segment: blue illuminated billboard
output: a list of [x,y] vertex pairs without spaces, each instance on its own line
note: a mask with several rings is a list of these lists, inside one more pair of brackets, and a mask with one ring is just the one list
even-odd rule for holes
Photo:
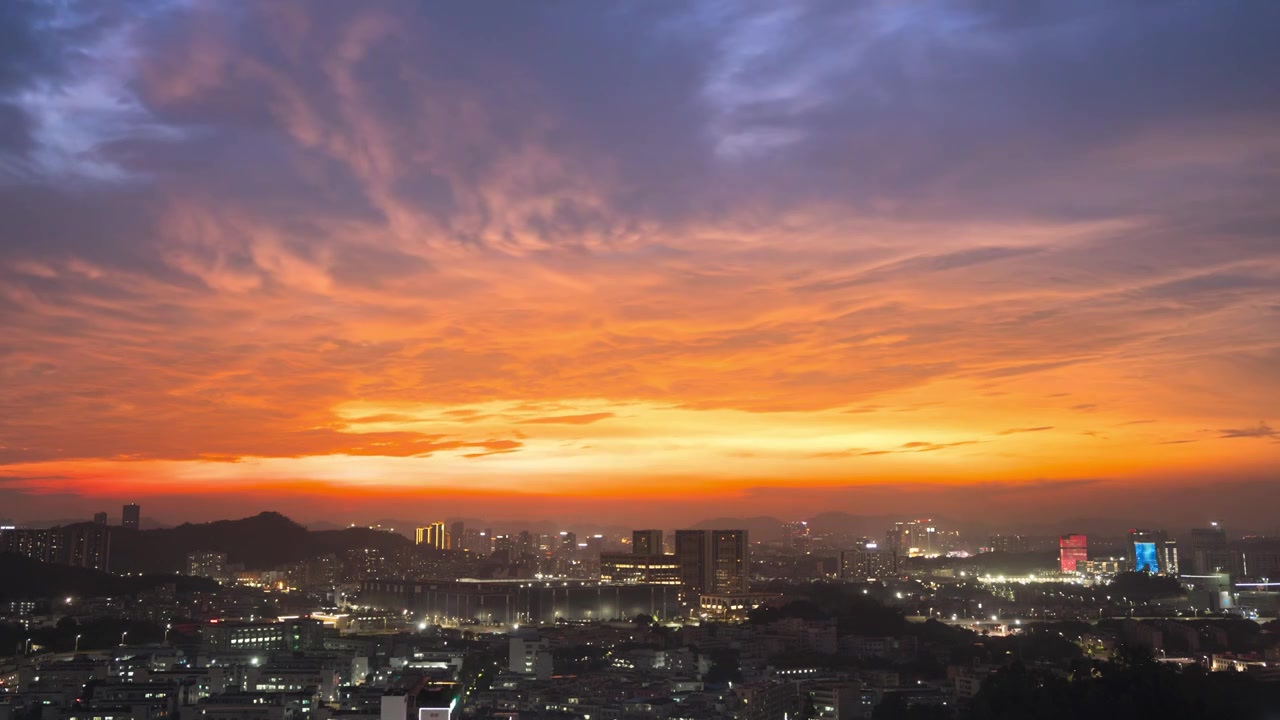
[[1135,571],[1140,572],[1148,572],[1152,574],[1158,574],[1159,568],[1155,543],[1145,542],[1137,542],[1134,544],[1135,550]]

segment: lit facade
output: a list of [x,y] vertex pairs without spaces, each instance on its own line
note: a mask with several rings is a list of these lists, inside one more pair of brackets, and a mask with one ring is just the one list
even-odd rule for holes
[[861,547],[851,550],[840,552],[840,573],[842,578],[856,580],[878,579],[892,577],[897,574],[897,556],[893,550],[879,547],[876,543],[866,543]]
[[626,584],[649,583],[667,585],[679,585],[681,576],[679,563],[674,555],[643,555],[635,553],[600,553],[600,578],[602,582]]
[[450,549],[451,545],[449,534],[444,521],[436,521],[427,526],[416,528],[416,545],[425,546],[440,550]]
[[1129,541],[1127,545],[1128,557],[1132,569],[1137,572],[1147,572],[1154,575],[1164,575],[1177,576],[1180,571],[1180,565],[1177,541],[1169,538],[1166,532],[1162,530],[1157,531],[1140,529],[1134,529],[1129,531]]
[[1060,571],[1066,573],[1073,573],[1078,571],[1080,562],[1088,561],[1087,536],[1082,534],[1071,534],[1061,536],[1059,540]]
[[899,555],[905,557],[911,557],[935,555],[941,551],[937,529],[930,518],[910,521],[898,522],[886,532],[885,546]]
[[284,651],[297,652],[322,649],[324,639],[323,622],[309,618],[299,618],[282,622],[270,623],[212,622],[201,628],[202,652],[231,652]]
[[227,578],[227,554],[222,552],[215,552],[207,551],[190,553],[187,557],[187,563],[186,574],[195,577],[205,577],[221,581]]
[[747,530],[676,530],[676,560],[679,564],[681,584],[684,590],[692,596],[704,593],[731,593],[744,592],[748,589],[750,566],[750,551]]

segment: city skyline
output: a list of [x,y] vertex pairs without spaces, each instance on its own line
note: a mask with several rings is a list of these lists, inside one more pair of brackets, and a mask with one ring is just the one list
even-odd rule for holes
[[1152,527],[1270,528],[1280,456],[1280,175],[1280,101],[1275,4],[971,4],[942,9],[878,2],[770,8],[732,3],[571,3],[424,8],[406,3],[306,5],[6,3],[0,23],[0,385],[0,506],[15,520],[67,519],[135,503],[163,521],[207,521],[266,506],[309,521],[484,517],[671,527],[717,517],[807,518],[822,510],[901,518],[942,515],[1044,524],[1057,536],[1074,517]]
[[[805,520],[768,516],[703,518],[696,521],[680,521],[670,517],[654,529],[637,529],[631,524],[598,519],[561,522],[546,518],[487,518],[452,515],[432,521],[385,517],[370,521],[339,523],[295,517],[267,508],[253,514],[222,517],[202,522],[182,522],[180,526],[196,528],[267,519],[310,531],[374,530],[398,535],[418,545],[440,550],[470,550],[472,545],[491,545],[496,541],[511,543],[558,538],[555,543],[595,548],[592,540],[626,544],[625,554],[650,554],[671,551],[678,532],[704,533],[726,528],[752,535],[757,542],[778,543],[804,554],[817,542],[825,547],[850,545],[861,549],[863,542],[902,553],[912,548],[928,553],[962,550],[969,552],[1037,552],[1077,546],[1061,544],[1070,539],[1101,537],[1112,544],[1135,531],[1135,523],[1103,518],[1076,518],[1055,523],[982,521],[969,518],[939,516],[932,518],[896,515],[855,515],[838,511],[813,514]],[[106,511],[97,511],[91,519],[82,517],[48,518],[31,520],[0,516],[0,531],[16,529],[29,531],[70,530],[90,525],[121,528],[127,531],[172,530],[180,525],[140,515],[140,524],[130,524]],[[1212,520],[1166,526],[1172,536],[1192,539],[1206,533],[1215,538],[1263,538],[1280,532],[1276,525],[1232,526]],[[125,513],[138,505],[125,505]],[[585,542],[577,542],[579,532]],[[796,527],[804,528],[798,537]]]

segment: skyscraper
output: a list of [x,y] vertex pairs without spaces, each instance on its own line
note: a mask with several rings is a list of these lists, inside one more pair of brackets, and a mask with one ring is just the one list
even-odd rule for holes
[[712,534],[713,593],[736,593],[747,592],[749,588],[750,567],[749,550],[746,530],[712,530]]
[[492,552],[492,558],[501,562],[509,563],[516,560],[512,538],[508,535],[497,535],[492,538],[493,549]]
[[74,566],[104,571],[109,571],[111,530],[103,525],[85,523],[67,527],[65,533],[65,550],[66,564]]
[[886,532],[885,547],[896,552],[898,557],[910,557],[935,555],[940,551],[937,540],[937,529],[933,525],[931,519],[920,519],[906,522],[898,522]]
[[95,513],[93,520],[95,524],[102,525],[108,525],[108,513],[104,511]]
[[1213,522],[1209,528],[1198,528],[1190,530],[1190,570],[1192,574],[1201,575],[1229,572],[1231,564],[1231,556],[1225,530],[1218,522]]
[[1155,531],[1142,529],[1132,529],[1129,533],[1128,554],[1131,568],[1137,572],[1146,572],[1153,574],[1176,576],[1180,572],[1177,541],[1169,538],[1164,530]]
[[465,524],[461,521],[455,521],[450,524],[449,528],[448,537],[450,549],[462,549],[463,540],[465,536]]
[[1062,535],[1059,540],[1060,566],[1060,571],[1066,573],[1073,573],[1077,571],[1077,565],[1081,562],[1088,561],[1087,536],[1080,534]]
[[645,530],[634,530],[632,534],[632,553],[639,555],[659,555],[664,553],[663,531],[659,529],[647,529]]
[[122,515],[122,527],[126,529],[138,530],[140,525],[140,505],[131,503],[123,506]]
[[436,521],[424,527],[417,528],[416,535],[416,544],[420,546],[425,546],[440,550],[450,549],[450,545],[448,533],[444,521]]
[[675,555],[680,568],[680,583],[685,592],[695,595],[705,592],[710,592],[710,580],[708,576],[710,565],[710,540],[708,532],[703,530],[675,530]]
[[676,559],[679,564],[681,584],[687,593],[694,594],[746,592],[748,588],[750,568],[748,535],[746,530],[676,530]]
[[893,550],[881,547],[876,543],[864,538],[856,544],[854,549],[840,552],[840,573],[842,578],[858,580],[893,578],[897,570],[897,559]]
[[806,521],[796,521],[794,522],[784,523],[782,528],[785,541],[793,549],[806,554],[810,553],[812,537],[810,529]]

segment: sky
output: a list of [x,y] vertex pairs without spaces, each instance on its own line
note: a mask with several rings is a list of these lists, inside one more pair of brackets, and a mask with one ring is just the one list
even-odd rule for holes
[[274,508],[299,519],[363,522],[382,517],[533,517],[670,525],[718,515],[805,517],[821,512],[925,514],[1051,524],[1071,518],[1273,527],[1280,477],[1280,142],[1280,2],[823,1],[279,2],[21,0],[0,3],[0,517],[74,518],[134,500],[163,521],[236,517]]

